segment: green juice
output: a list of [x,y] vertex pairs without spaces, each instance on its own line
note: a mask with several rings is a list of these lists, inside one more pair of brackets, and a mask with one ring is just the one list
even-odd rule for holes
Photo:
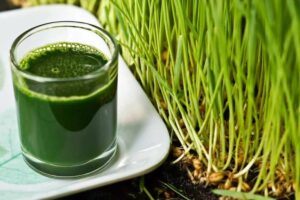
[[[117,98],[117,67],[107,71],[101,71],[101,68],[108,62],[105,56],[95,48],[85,45],[74,43],[56,43],[33,50],[22,59],[20,63],[21,70],[27,73],[41,78],[45,77],[57,80],[43,83],[38,83],[33,80],[19,78],[14,76],[14,84],[15,96],[17,103],[17,109],[21,142],[26,161],[35,168],[47,174],[59,176],[74,176],[90,172],[102,166],[109,161],[115,151],[116,135],[116,118],[117,112],[116,108]],[[88,78],[91,75],[98,74],[98,76]],[[78,76],[80,80],[72,80]],[[59,79],[67,80],[61,82]],[[80,79],[83,76],[88,77]]]

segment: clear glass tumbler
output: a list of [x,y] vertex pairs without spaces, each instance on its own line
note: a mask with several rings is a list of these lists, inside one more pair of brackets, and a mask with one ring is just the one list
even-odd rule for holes
[[117,148],[116,137],[117,115],[117,80],[119,47],[111,35],[101,28],[90,24],[79,22],[62,21],[43,24],[30,29],[21,34],[13,43],[10,54],[14,90],[16,102],[20,139],[23,156],[28,165],[42,174],[58,177],[72,177],[87,174],[104,167],[112,158]]

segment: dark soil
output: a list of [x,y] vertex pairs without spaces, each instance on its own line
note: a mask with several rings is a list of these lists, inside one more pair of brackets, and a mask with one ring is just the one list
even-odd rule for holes
[[166,187],[164,183],[168,184],[174,187],[183,195],[188,199],[201,200],[218,200],[217,196],[211,193],[211,188],[203,185],[197,184],[193,184],[187,175],[187,172],[183,168],[181,164],[171,164],[171,162],[174,158],[169,157],[168,160],[160,167],[156,170],[142,177],[137,178],[130,180],[103,187],[73,195],[66,197],[60,199],[63,200],[71,200],[75,199],[82,200],[86,199],[93,200],[103,199],[112,200],[132,200],[136,199],[141,200],[148,200],[149,198],[144,191],[141,191],[140,186],[144,180],[145,189],[147,189],[154,199],[170,199],[174,200],[178,199],[185,199],[177,194],[167,187]]

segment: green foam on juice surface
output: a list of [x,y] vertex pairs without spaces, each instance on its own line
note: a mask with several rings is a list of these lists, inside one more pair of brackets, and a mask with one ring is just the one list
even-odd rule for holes
[[[24,155],[35,163],[43,163],[35,167],[47,174],[51,174],[61,176],[65,175],[70,176],[82,174],[94,170],[101,165],[106,163],[109,157],[98,157],[115,145],[116,131],[116,109],[117,75],[101,69],[108,61],[106,57],[99,51],[93,47],[81,44],[64,42],[52,44],[33,50],[22,59],[19,67],[21,71],[39,78],[52,78],[52,81],[45,81],[42,83],[32,79],[14,77],[14,87],[18,113],[21,144]],[[91,163],[84,168],[85,163]],[[97,162],[90,162],[97,159]]]
[[89,46],[76,43],[59,43],[45,46],[37,49],[29,53],[21,62],[21,68],[26,71],[38,76],[56,78],[62,78],[79,77],[90,73],[101,68],[107,61],[101,52],[94,48]]

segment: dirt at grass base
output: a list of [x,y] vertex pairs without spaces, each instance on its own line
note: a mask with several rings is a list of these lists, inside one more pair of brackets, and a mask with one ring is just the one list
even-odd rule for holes
[[79,199],[82,200],[86,199],[93,200],[132,200],[136,199],[141,200],[148,200],[149,198],[140,186],[144,184],[145,187],[149,192],[154,199],[160,199],[162,200],[167,199],[174,200],[178,199],[183,199],[185,198],[177,194],[167,187],[164,183],[168,184],[174,187],[183,195],[189,199],[198,200],[218,200],[219,198],[215,195],[210,192],[213,188],[198,184],[193,184],[188,176],[186,171],[181,163],[175,164],[170,164],[174,160],[173,156],[172,159],[170,155],[166,162],[160,167],[151,173],[141,177],[99,188],[70,196],[62,198],[60,199],[67,200]]
[[[215,188],[211,186],[207,186],[199,183],[195,184],[193,183],[188,175],[186,168],[186,163],[182,162],[179,162],[175,164],[171,164],[177,156],[170,154],[168,158],[164,163],[164,164],[154,171],[144,176],[103,187],[72,195],[67,197],[61,198],[61,200],[86,200],[84,199],[93,200],[147,200],[151,199],[147,195],[147,190],[154,200],[179,200],[183,199],[198,200],[208,200],[231,199],[233,198],[221,198],[211,192]],[[287,196],[278,200],[295,200],[295,196]],[[180,194],[178,194],[167,186],[173,186]]]

